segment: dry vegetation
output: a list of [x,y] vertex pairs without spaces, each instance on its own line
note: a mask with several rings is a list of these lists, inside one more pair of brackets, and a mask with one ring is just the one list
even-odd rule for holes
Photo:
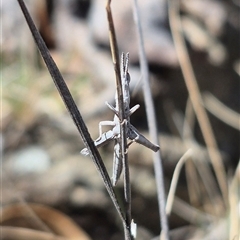
[[[227,240],[240,239],[239,229],[240,225],[239,207],[240,195],[239,138],[239,76],[240,72],[239,41],[239,6],[237,1],[221,1],[182,0],[179,7],[175,1],[160,1],[164,10],[165,19],[158,22],[160,30],[151,35],[156,29],[146,31],[146,53],[149,63],[151,84],[157,117],[161,154],[163,160],[165,187],[167,198],[166,212],[169,220],[170,238],[174,240],[200,239],[209,240],[216,239]],[[84,146],[67,112],[37,51],[16,0],[8,5],[5,1],[1,8],[3,29],[1,72],[2,84],[2,129],[1,139],[2,143],[1,200],[2,209],[1,228],[2,239],[46,239],[111,240],[124,239],[121,223],[94,165],[89,159],[78,154]],[[109,42],[106,29],[100,25],[107,20],[103,1],[71,1],[67,4],[62,1],[47,8],[43,1],[36,1],[28,5],[32,14],[72,94],[94,139],[98,136],[98,123],[103,120],[112,119],[112,114],[103,103],[106,101],[113,102],[115,91],[114,73],[109,52]],[[132,144],[129,150],[130,171],[132,192],[132,216],[138,225],[137,240],[159,239],[159,216],[156,187],[151,152],[137,144]],[[130,34],[137,27],[130,21],[128,29],[121,20],[132,14],[132,6],[127,3],[117,4],[113,1],[113,12],[120,51],[130,52],[130,72],[132,79],[131,89],[133,93],[132,103],[141,103],[141,109],[132,116],[132,121],[144,135],[148,135],[140,78],[139,61],[137,55],[137,44],[126,33]],[[98,149],[111,176],[112,169],[112,144]],[[122,178],[115,189],[119,198],[122,199],[123,182]],[[102,36],[96,29],[93,14],[99,16],[98,24]],[[158,34],[162,37],[164,44],[152,41]],[[90,5],[91,10],[87,18],[82,17]],[[149,9],[143,1],[139,1],[140,8]],[[104,13],[103,20],[98,12],[98,4]],[[143,21],[143,26],[149,28],[151,22]],[[153,44],[155,52],[150,49]]]

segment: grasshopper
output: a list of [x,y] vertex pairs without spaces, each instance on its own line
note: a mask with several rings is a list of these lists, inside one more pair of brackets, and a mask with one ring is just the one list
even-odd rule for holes
[[[100,147],[114,140],[113,172],[112,181],[114,187],[116,185],[118,180],[120,177],[122,170],[122,161],[120,158],[120,124],[126,124],[126,136],[129,141],[127,147],[129,147],[134,141],[156,152],[159,150],[159,146],[152,143],[139,132],[130,122],[130,116],[140,107],[139,103],[130,109],[130,91],[129,87],[130,79],[130,74],[128,73],[129,53],[126,54],[122,53],[121,60],[121,81],[123,92],[123,101],[125,117],[123,123],[120,123],[119,116],[119,107],[117,91],[115,97],[115,108],[107,102],[105,104],[114,112],[114,116],[113,121],[101,121],[99,124],[99,137],[94,141],[95,147]],[[102,126],[113,126],[113,129],[106,132],[102,132]],[[84,155],[88,155],[89,153],[87,148],[84,148],[80,153]]]

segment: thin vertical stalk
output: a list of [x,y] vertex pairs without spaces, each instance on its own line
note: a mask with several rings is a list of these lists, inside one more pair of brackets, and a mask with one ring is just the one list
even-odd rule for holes
[[106,0],[106,8],[107,16],[109,27],[109,35],[110,45],[113,63],[115,72],[117,91],[118,99],[118,103],[120,127],[120,159],[122,160],[124,173],[124,196],[125,200],[126,218],[126,222],[122,225],[124,225],[125,240],[132,240],[131,231],[131,191],[130,178],[128,162],[127,155],[127,142],[126,127],[127,127],[125,122],[126,116],[123,98],[123,93],[121,77],[120,71],[119,54],[113,19],[111,9],[111,0]]
[[[159,145],[158,131],[157,126],[155,113],[154,109],[154,105],[151,92],[149,80],[149,74],[148,65],[144,48],[144,44],[143,35],[140,18],[139,8],[138,7],[137,0],[133,0],[133,10],[134,18],[136,25],[137,29],[138,43],[139,55],[140,61],[141,73],[143,81],[143,90],[145,105],[147,116],[148,124],[151,140],[158,145]],[[161,224],[160,228],[162,229],[162,235],[165,240],[169,240],[169,230],[167,217],[165,207],[166,203],[165,196],[165,190],[163,172],[161,156],[160,151],[156,153],[153,153],[153,157],[155,174],[157,188],[159,208],[160,220]]]

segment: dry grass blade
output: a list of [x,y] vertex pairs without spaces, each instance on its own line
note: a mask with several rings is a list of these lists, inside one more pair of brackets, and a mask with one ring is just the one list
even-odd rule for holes
[[190,223],[194,224],[195,225],[202,225],[200,224],[206,225],[210,223],[211,222],[215,222],[217,219],[213,217],[213,216],[203,212],[191,206],[182,200],[177,197],[175,197],[172,209],[173,212]]
[[[173,109],[172,112],[173,117],[172,117],[176,127],[174,128],[178,129],[178,134],[181,136],[186,148],[190,148],[194,149],[194,161],[190,161],[186,162],[186,176],[188,180],[187,183],[191,190],[189,194],[191,198],[194,194],[197,198],[197,190],[200,194],[200,185],[197,185],[199,181],[197,177],[199,175],[205,188],[206,192],[209,197],[212,207],[216,215],[221,215],[222,209],[221,198],[216,197],[219,195],[217,191],[218,187],[215,180],[210,168],[208,162],[204,160],[202,161],[195,161],[197,159],[198,151],[199,147],[193,137],[192,131],[189,125],[188,126],[188,121],[187,117],[189,117],[193,114],[186,114],[184,119],[183,115],[177,111]],[[206,200],[202,206],[207,206],[210,204]],[[186,110],[190,112],[191,104],[187,104],[188,110]],[[184,133],[180,133],[183,128]],[[193,164],[197,165],[194,168]],[[195,171],[195,175],[193,175],[194,173]],[[201,199],[203,198],[199,196]]]
[[191,204],[199,206],[200,204],[200,197],[201,192],[199,183],[200,183],[196,168],[193,162],[194,161],[187,161],[185,165],[186,179],[189,198]]
[[185,111],[185,116],[184,120],[182,133],[183,139],[192,139],[193,137],[192,129],[194,129],[195,122],[196,120],[194,110],[190,99],[188,98]]
[[[52,235],[56,235],[72,239],[90,240],[90,237],[79,228],[70,218],[59,211],[55,210],[55,209],[38,204],[28,204],[28,208],[32,210],[32,211],[36,216],[38,218],[43,222],[43,224],[47,226],[50,231],[47,232]],[[16,219],[22,219],[21,221],[25,220],[30,223],[34,222],[35,218],[32,218],[31,213],[30,217],[26,212],[26,207],[21,204],[15,204],[7,206],[2,209],[2,213],[1,224],[8,222],[14,221]],[[41,229],[40,228],[41,232],[46,232]],[[31,238],[34,239],[36,238]]]
[[25,5],[23,0],[18,0],[18,1],[33,37],[47,67],[49,72],[50,73],[58,91],[63,101],[77,128],[77,129],[81,136],[83,141],[87,147],[89,151],[91,157],[93,161],[103,180],[105,186],[118,213],[123,222],[125,222],[125,217],[118,202],[107,171],[102,159],[91,137],[80,113],[65,82],[56,64],[51,56],[49,51],[44,42],[33,21]]
[[[141,73],[143,81],[143,90],[145,106],[147,114],[147,118],[150,135],[151,139],[155,144],[159,145],[158,131],[157,126],[153,100],[149,80],[149,73],[146,55],[145,53],[143,35],[141,23],[139,10],[137,0],[133,0],[133,13],[137,31],[138,45]],[[165,190],[163,173],[162,162],[160,152],[155,152],[157,153],[153,153],[154,168],[157,188],[159,208],[159,212],[163,239],[168,240],[169,238],[169,230],[168,221],[165,210]]]
[[230,224],[229,235],[229,239],[240,239],[240,231],[239,233],[240,225],[240,215],[239,210],[240,190],[240,161],[235,172],[235,174],[230,184],[229,193],[230,213]]
[[[117,91],[119,107],[119,121],[122,123],[124,121],[125,117],[123,99],[123,91],[121,81],[120,66],[119,57],[119,53],[118,49],[117,42],[114,25],[111,8],[111,0],[107,0],[106,3],[106,9],[108,22],[109,28],[109,34],[110,46],[112,57],[115,72]],[[123,128],[123,126],[121,123],[120,130],[121,139],[120,150],[120,158],[123,159],[123,162],[126,162],[125,159],[126,156],[125,151],[127,145],[126,138],[126,133]]]
[[[197,205],[199,205],[199,199],[201,199],[200,183],[198,180],[198,175],[199,175],[203,183],[210,200],[213,208],[216,214],[221,214],[222,210],[219,206],[222,205],[215,204],[220,201],[216,196],[218,196],[217,190],[218,188],[215,180],[208,163],[205,161],[187,161],[186,164],[186,176],[188,180],[187,182],[189,190],[190,201],[191,201]],[[185,113],[185,117],[183,125],[183,139],[188,147],[192,147],[196,146],[196,140],[194,140],[194,136],[192,130],[194,125],[193,123],[195,114],[190,99],[188,99]],[[207,206],[209,202],[205,202],[202,206]]]
[[120,70],[119,55],[118,48],[115,31],[111,8],[111,0],[106,0],[106,9],[109,28],[109,36],[112,58],[115,72],[116,80],[117,91],[118,101],[119,106],[118,107],[119,112],[120,130],[120,154],[119,158],[120,158],[123,164],[124,178],[124,192],[126,212],[126,221],[123,221],[124,230],[125,236],[125,240],[132,239],[131,232],[131,223],[132,219],[131,214],[131,187],[130,182],[129,169],[127,155],[127,145],[126,126],[125,122],[126,116],[124,103],[123,98],[123,93],[121,77]]
[[192,149],[189,149],[181,158],[178,162],[174,171],[174,172],[171,183],[170,188],[167,199],[166,207],[166,211],[167,215],[170,215],[172,208],[173,203],[175,195],[175,193],[179,177],[181,170],[185,162],[191,157],[192,153]]
[[[205,190],[206,192],[203,191],[200,193],[204,195],[202,196],[208,196],[210,203],[212,207],[212,210],[214,210],[215,215],[221,215],[223,212],[221,201],[221,199],[217,197],[217,191],[215,182],[213,178],[213,175],[209,168],[209,164],[205,161],[206,162],[197,163],[196,165],[196,169],[205,188]],[[209,204],[207,200],[207,199],[201,204],[204,206],[208,206]]]
[[[190,202],[193,204],[199,205],[200,204],[199,197],[200,197],[199,180],[196,169],[193,162],[191,161],[187,161],[185,167],[187,182],[188,191],[189,195]],[[183,139],[188,141],[188,140],[192,141],[193,139],[192,129],[194,128],[195,119],[195,115],[190,99],[188,98],[186,106],[184,122],[183,123],[182,137]]]
[[188,90],[191,101],[199,123],[204,139],[206,143],[211,161],[222,193],[224,203],[227,208],[228,205],[228,190],[226,173],[224,168],[222,159],[218,149],[216,141],[207,115],[205,110],[202,105],[202,99],[192,67],[187,50],[185,42],[183,37],[182,32],[181,20],[179,14],[179,1],[169,0],[169,15],[170,25],[176,49],[180,64],[184,77],[185,82]]
[[[35,230],[17,227],[0,226],[1,238],[1,240],[44,240],[74,240],[72,239],[62,237],[56,236],[53,234]],[[78,240],[83,240],[79,238]]]
[[203,96],[204,105],[208,111],[225,123],[234,128],[240,131],[240,115],[236,112],[232,110],[226,106],[210,93],[208,92],[206,93],[204,93]]

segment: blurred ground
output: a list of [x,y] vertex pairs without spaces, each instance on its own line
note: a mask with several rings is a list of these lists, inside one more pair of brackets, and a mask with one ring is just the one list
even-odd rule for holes
[[[90,235],[91,239],[122,239],[122,228],[98,174],[91,160],[78,154],[84,146],[67,112],[37,51],[24,19],[16,2],[4,0],[1,7],[3,28],[1,73],[3,90],[2,95],[2,133],[1,137],[3,157],[2,166],[2,206],[17,202],[33,202],[55,207],[69,216]],[[98,123],[102,120],[111,120],[112,114],[105,105],[105,100],[113,103],[115,91],[114,74],[109,49],[108,34],[104,3],[98,0],[44,1],[28,1],[28,5],[40,31],[61,71],[77,103],[91,134],[94,139],[98,137]],[[211,102],[213,96],[230,109],[239,114],[239,77],[240,69],[239,46],[239,4],[235,1],[221,1],[181,0],[182,23],[192,63],[202,94]],[[183,123],[186,116],[186,107],[188,95],[178,62],[169,27],[166,1],[140,1],[147,56],[151,75],[151,84],[156,108],[167,193],[175,165],[189,146],[183,136]],[[133,217],[141,228],[142,239],[150,239],[159,233],[159,222],[154,175],[150,150],[145,149],[134,143],[128,152],[131,169],[133,208]],[[131,118],[132,124],[147,136],[147,127],[141,85],[135,30],[132,17],[131,3],[113,1],[113,12],[120,51],[130,52],[130,64],[132,104],[140,103],[141,107]],[[209,112],[210,120],[228,172],[231,177],[239,160],[239,119],[227,124]],[[197,121],[192,117],[191,129],[194,143],[195,155],[198,162],[209,160]],[[196,221],[185,218],[182,207],[176,209],[169,219],[171,229],[190,224],[197,225]],[[187,177],[183,174],[180,179],[177,194],[179,198],[189,202]],[[111,176],[112,166],[112,152],[113,146],[110,144],[100,150]],[[196,201],[199,208],[209,214],[214,215],[212,206],[202,206],[205,196],[200,194],[201,198]],[[222,108],[216,108],[217,112],[225,118],[231,119]],[[122,181],[116,190],[122,195]]]

